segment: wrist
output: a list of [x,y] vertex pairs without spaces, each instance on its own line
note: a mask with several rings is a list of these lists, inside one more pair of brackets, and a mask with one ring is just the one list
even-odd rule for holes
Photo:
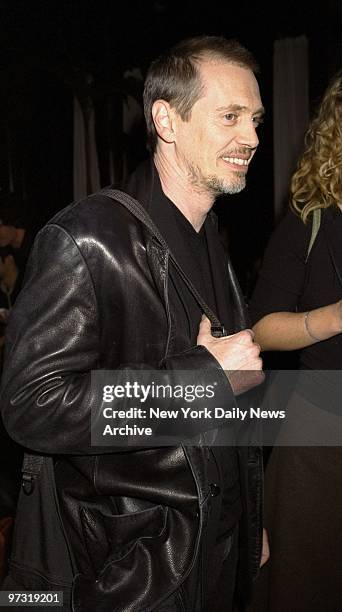
[[334,304],[333,305],[333,319],[334,333],[337,334],[342,333],[342,300],[340,300]]
[[305,331],[307,335],[313,342],[319,342],[323,339],[318,337],[312,327],[312,317],[310,318],[312,311],[307,311],[304,315],[304,323]]

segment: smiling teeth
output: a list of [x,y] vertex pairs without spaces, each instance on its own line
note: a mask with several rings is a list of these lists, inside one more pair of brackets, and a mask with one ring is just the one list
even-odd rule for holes
[[246,159],[227,157],[223,157],[224,161],[228,161],[230,163],[237,164],[241,166],[243,165],[247,166],[249,162],[250,161]]

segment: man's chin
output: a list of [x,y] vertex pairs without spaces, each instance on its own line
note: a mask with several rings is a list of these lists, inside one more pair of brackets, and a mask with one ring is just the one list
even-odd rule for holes
[[245,175],[242,175],[240,180],[233,182],[228,183],[226,182],[222,182],[222,188],[221,193],[222,195],[227,194],[231,195],[239,193],[245,188],[246,184],[246,182]]
[[246,173],[240,173],[239,175],[234,177],[234,180],[228,181],[225,179],[220,179],[214,176],[210,178],[206,181],[207,188],[209,188],[213,195],[216,197],[229,194],[231,195],[236,194],[240,192],[245,188],[246,184]]

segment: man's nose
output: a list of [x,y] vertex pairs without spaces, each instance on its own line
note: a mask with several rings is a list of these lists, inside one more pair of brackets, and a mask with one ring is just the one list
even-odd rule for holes
[[248,147],[254,149],[259,145],[259,139],[257,135],[255,123],[251,120],[244,120],[239,126],[239,131],[237,136],[237,140],[240,145]]

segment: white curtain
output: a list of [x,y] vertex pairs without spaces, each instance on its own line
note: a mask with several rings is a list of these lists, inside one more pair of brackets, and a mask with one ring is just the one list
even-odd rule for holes
[[[86,104],[86,108],[82,108],[78,99],[75,95],[74,100],[74,125],[73,129],[74,133],[73,146],[73,175],[74,199],[79,199],[93,193],[101,188],[100,179],[98,157],[95,134],[95,123],[94,110],[90,98]],[[123,120],[122,129],[124,134],[128,135],[135,125],[143,121],[143,110],[136,100],[130,95],[126,95],[123,100]],[[113,151],[109,150],[109,183],[115,183],[119,181],[122,176],[116,176]],[[127,166],[127,152],[122,150],[123,162],[123,171],[125,177],[128,173]],[[108,98],[108,104],[112,103]]]
[[274,145],[274,205],[275,221],[277,221],[288,204],[290,181],[299,155],[303,147],[305,132],[308,126],[309,116],[309,92],[308,42],[306,36],[300,36],[296,38],[287,38],[275,41],[274,46],[273,69],[273,123]]

